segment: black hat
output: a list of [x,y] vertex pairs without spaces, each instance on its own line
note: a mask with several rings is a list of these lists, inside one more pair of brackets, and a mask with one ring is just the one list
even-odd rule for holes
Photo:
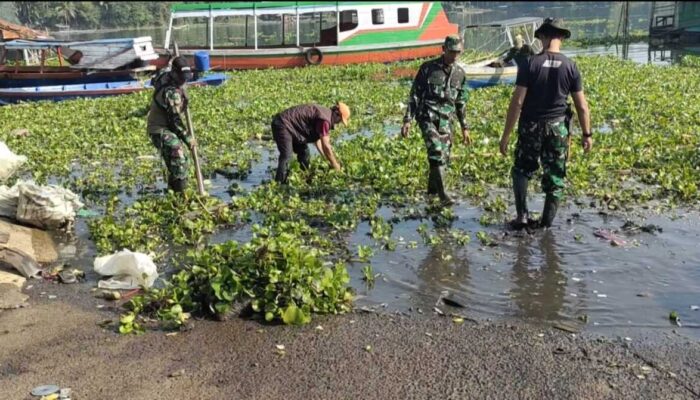
[[191,71],[189,64],[185,57],[180,56],[173,59],[172,64],[172,69],[177,72],[187,72]]
[[569,30],[564,27],[563,19],[546,18],[541,26],[534,33],[536,38],[541,39],[543,34],[546,35],[552,32],[558,33],[564,36],[565,40],[566,39],[570,38],[571,34]]

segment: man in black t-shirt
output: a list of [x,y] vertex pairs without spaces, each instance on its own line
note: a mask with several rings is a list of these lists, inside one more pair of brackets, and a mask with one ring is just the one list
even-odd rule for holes
[[571,94],[577,111],[579,123],[583,133],[582,146],[587,153],[592,147],[589,109],[583,91],[581,77],[576,65],[559,51],[563,39],[570,37],[570,31],[563,28],[562,21],[547,18],[534,34],[542,41],[544,50],[539,54],[531,57],[525,68],[519,68],[516,83],[516,87],[511,100],[504,130],[500,143],[500,152],[506,156],[510,135],[518,119],[518,139],[515,152],[515,162],[511,171],[515,198],[517,217],[511,224],[513,228],[520,229],[533,222],[528,219],[527,196],[528,182],[538,168],[541,161],[543,168],[542,187],[546,195],[543,213],[538,225],[544,227],[550,227],[556,214],[559,202],[563,195],[566,173],[566,163],[568,156],[568,141],[570,130],[571,111],[566,99]]

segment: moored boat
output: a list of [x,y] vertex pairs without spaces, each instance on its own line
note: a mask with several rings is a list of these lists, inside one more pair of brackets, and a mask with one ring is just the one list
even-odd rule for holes
[[[16,40],[0,43],[0,88],[97,83],[124,81],[138,78],[138,74],[155,70],[154,66],[147,64],[158,57],[150,44],[150,37],[131,39],[116,39],[76,42],[49,40]],[[40,65],[20,65],[16,59],[13,66],[10,54],[19,55],[28,52],[35,52],[39,54]],[[48,66],[44,63],[51,52],[58,56],[59,66]],[[64,56],[74,65],[64,65]]]
[[[459,33],[457,25],[449,22],[440,2],[354,2],[350,1],[322,2],[301,1],[297,2],[272,1],[266,2],[212,3],[173,4],[163,49],[157,50],[161,56],[155,64],[160,67],[167,63],[173,43],[177,41],[181,55],[192,57],[198,51],[208,51],[212,70],[218,70],[297,67],[316,64],[334,65],[372,62],[389,62],[441,55],[443,42],[446,35]],[[184,23],[190,21],[194,27],[199,22],[205,36],[195,39],[200,43],[192,43],[192,33]]]
[[[153,89],[150,81],[145,82],[137,80],[126,80],[128,81],[107,82],[67,85],[44,86],[11,88],[6,88],[0,89],[0,105],[13,104],[21,102],[27,102],[47,100],[52,101],[60,101],[78,98],[93,98],[140,92],[146,90]],[[189,87],[206,86],[216,86],[220,85],[228,79],[226,75],[222,73],[216,73],[204,76],[194,81],[189,82],[185,85]]]

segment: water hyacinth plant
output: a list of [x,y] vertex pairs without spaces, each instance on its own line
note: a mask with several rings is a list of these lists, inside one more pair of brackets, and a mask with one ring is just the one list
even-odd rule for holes
[[[193,88],[189,93],[204,177],[216,181],[227,180],[215,171],[233,171],[229,187],[250,177],[251,169],[264,162],[263,152],[275,152],[269,129],[271,116],[287,107],[306,102],[330,105],[341,99],[353,109],[350,128],[338,127],[331,135],[344,172],[332,171],[320,157],[313,157],[311,170],[305,173],[294,160],[288,187],[271,182],[272,169],[260,171],[264,178],[245,190],[239,184],[233,192],[211,190],[213,196],[200,197],[190,190],[185,199],[162,193],[162,163],[146,134],[145,110],[149,104],[149,93],[97,99],[0,107],[0,136],[14,152],[28,156],[28,166],[18,177],[60,184],[82,195],[89,207],[103,214],[89,223],[90,234],[101,256],[122,248],[155,253],[159,264],[171,266],[177,270],[164,285],[132,300],[124,332],[139,331],[138,315],[156,316],[172,327],[184,323],[189,313],[223,315],[241,301],[264,320],[298,324],[309,322],[313,313],[339,313],[349,310],[351,297],[345,261],[372,258],[371,247],[349,248],[348,236],[363,222],[369,223],[369,236],[378,248],[395,249],[391,220],[377,215],[381,207],[391,207],[398,219],[432,219],[437,229],[432,232],[424,221],[418,229],[422,242],[411,242],[405,247],[434,246],[448,240],[463,245],[474,239],[488,246],[492,239],[483,232],[476,235],[450,229],[453,213],[426,205],[423,194],[427,185],[427,162],[424,144],[415,125],[408,140],[397,135],[414,71],[421,62],[388,65],[375,64],[277,70],[232,72],[230,81],[220,88]],[[699,172],[700,76],[691,64],[667,67],[640,65],[610,57],[576,57],[592,113],[595,144],[592,152],[584,155],[575,135],[568,170],[568,200],[589,196],[601,206],[612,208],[644,203],[652,199],[693,206],[698,204],[697,177]],[[467,109],[474,142],[469,148],[455,142],[447,187],[483,209],[482,225],[500,224],[512,209],[512,197],[493,195],[493,188],[509,189],[512,159],[499,156],[497,147],[513,86],[500,86],[472,91]],[[247,227],[252,232],[243,240],[211,243],[211,235],[227,229],[234,231]],[[28,129],[27,137],[12,134],[18,129]]]

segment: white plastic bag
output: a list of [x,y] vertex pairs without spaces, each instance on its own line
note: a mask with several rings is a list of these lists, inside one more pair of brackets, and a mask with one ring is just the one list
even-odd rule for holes
[[142,286],[146,288],[151,287],[158,276],[157,269],[151,258],[145,254],[125,249],[114,254],[96,258],[94,262],[94,269],[98,274],[106,276],[113,276],[108,280],[102,280],[98,282],[98,287],[104,289],[134,289]]
[[4,181],[11,177],[27,160],[27,156],[18,155],[14,153],[9,149],[5,143],[0,141],[0,181]]
[[55,185],[43,186],[39,186],[32,182],[22,182],[17,184],[19,191],[19,195],[16,216],[16,220],[44,229],[49,229],[60,228],[70,222],[74,221],[77,210],[83,207],[83,203],[80,201],[78,196],[69,190]]
[[0,216],[12,218],[14,219],[16,216],[17,209],[19,197],[19,189],[16,183],[13,187],[9,187],[4,185],[0,186]]

